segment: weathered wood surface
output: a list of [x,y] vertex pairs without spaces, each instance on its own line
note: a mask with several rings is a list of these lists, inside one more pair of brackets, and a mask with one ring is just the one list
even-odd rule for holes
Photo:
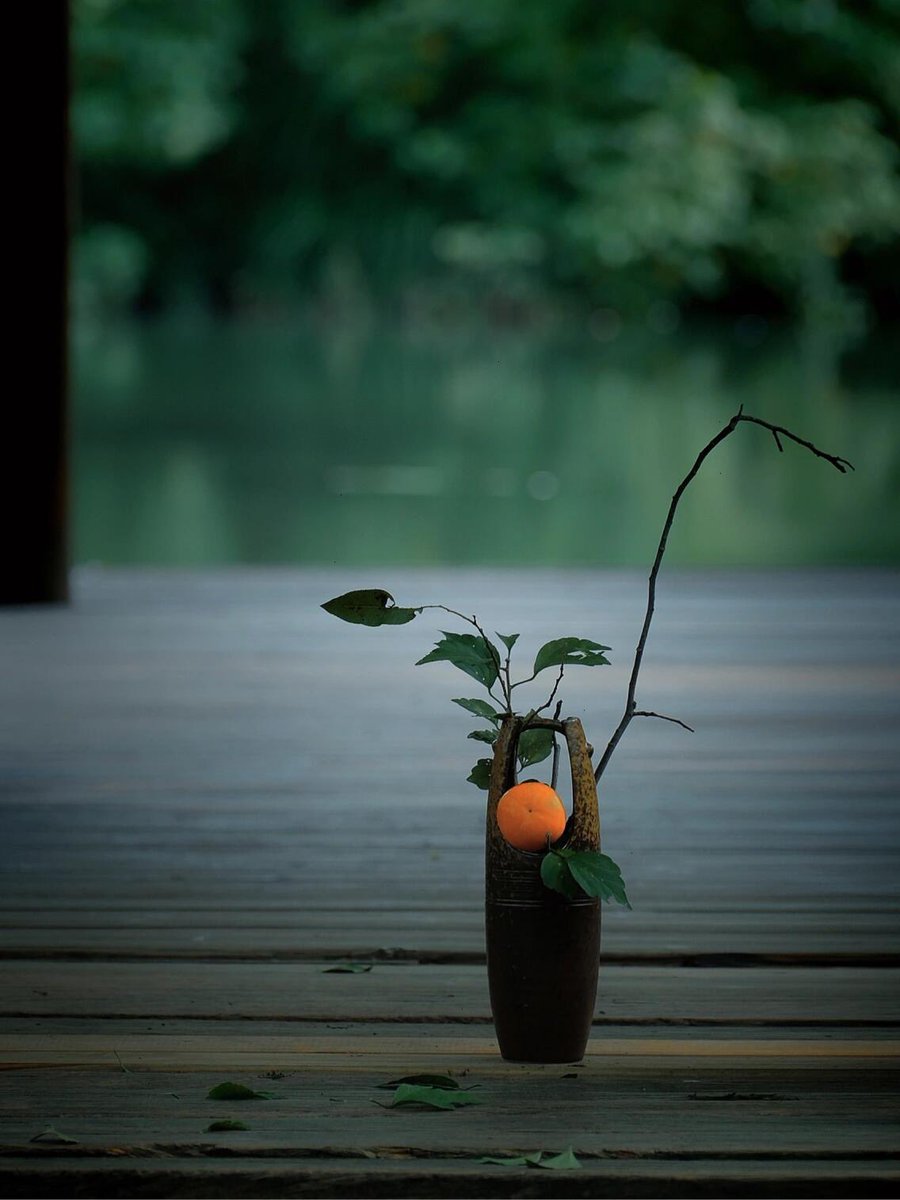
[[[4,956],[97,960],[178,958],[255,960],[340,959],[484,962],[483,914],[480,908],[415,908],[374,901],[367,908],[225,909],[114,910],[86,909],[10,909],[5,912],[0,947]],[[603,954],[606,962],[686,962],[701,965],[714,961],[799,961],[838,965],[848,960],[859,966],[864,961],[900,965],[900,913],[870,911],[788,911],[755,907],[742,910],[698,911],[688,908],[665,912],[606,909],[603,915]]]
[[[401,604],[440,600],[520,634],[525,660],[541,642],[568,632],[612,644],[614,667],[569,672],[562,693],[599,748],[619,717],[645,588],[639,572],[397,571],[227,571],[203,574],[90,570],[78,576],[72,609],[0,612],[0,817],[4,829],[0,914],[0,1186],[7,1195],[750,1195],[875,1196],[897,1192],[900,923],[900,576],[889,572],[664,573],[638,703],[694,724],[694,736],[656,721],[633,722],[600,789],[604,847],[622,863],[636,911],[604,911],[604,954],[594,1032],[584,1064],[567,1070],[502,1063],[492,1041],[482,960],[483,796],[463,781],[478,750],[450,696],[476,694],[450,666],[414,668],[442,621],[382,630],[351,629],[320,613],[320,601],[360,584],[391,587]],[[379,1081],[417,1070],[451,1071],[478,1087],[486,1105],[450,1113],[377,1108]],[[479,1165],[484,1154],[573,1147],[584,1169],[569,1173]],[[243,1107],[206,1101],[208,1087],[228,1077],[273,1091],[272,1099]],[[331,975],[322,968],[349,957],[374,962],[368,973]],[[206,1133],[208,1121],[227,1114],[247,1121],[248,1132]],[[48,1123],[77,1142],[31,1141]]]
[[[18,1016],[27,1011],[37,1016],[144,1017],[148,1019],[203,1016],[210,1019],[489,1022],[490,1015],[486,974],[483,965],[380,963],[369,972],[350,974],[325,972],[321,963],[75,963],[14,961],[4,964],[0,1016]],[[676,1022],[847,1024],[900,1023],[900,970],[857,968],[686,968],[603,965],[594,1021],[611,1023],[634,1022],[661,1024]]]

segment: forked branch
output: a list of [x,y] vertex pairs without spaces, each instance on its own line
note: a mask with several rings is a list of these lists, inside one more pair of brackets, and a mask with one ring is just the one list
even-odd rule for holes
[[646,612],[635,652],[624,713],[609,742],[595,770],[595,779],[599,781],[615,749],[632,719],[639,715],[660,715],[638,711],[635,698],[639,674],[655,606],[656,583],[679,502],[686,489],[696,476],[707,457],[719,444],[732,434],[740,423],[751,423],[769,430],[772,434],[778,450],[783,452],[782,438],[790,440],[810,451],[814,455],[827,461],[841,473],[855,469],[847,459],[820,450],[812,443],[787,429],[750,415],[745,415],[742,407],[699,453],[691,468],[672,497],[648,580],[648,596]]

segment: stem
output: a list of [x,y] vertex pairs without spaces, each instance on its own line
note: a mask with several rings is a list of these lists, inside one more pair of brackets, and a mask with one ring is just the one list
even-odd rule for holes
[[688,731],[693,733],[694,729],[681,720],[673,717],[651,711],[636,710],[631,714],[635,717],[651,717],[671,722],[676,724]]
[[[507,656],[507,682],[504,684],[503,668],[496,649],[489,640],[474,615],[470,617],[458,611],[441,604],[420,605],[419,612],[428,609],[440,609],[472,625],[482,638],[493,660],[503,695],[502,702],[505,706],[505,714],[510,716],[512,712],[511,697],[511,690],[508,686],[508,670],[509,660]],[[491,687],[487,687],[488,693],[497,703],[501,703],[494,695]]]
[[498,653],[487,637],[474,615],[470,618],[467,618],[476,629],[482,638],[493,660],[497,675],[497,680],[500,684],[506,713],[510,714],[512,710],[510,694],[504,682],[501,662]]
[[605,770],[616,747],[632,719],[637,713],[635,696],[638,678],[655,606],[656,583],[677,508],[683,494],[710,453],[743,422],[759,425],[772,433],[779,450],[783,450],[780,439],[784,437],[802,446],[818,457],[827,461],[841,473],[855,469],[848,460],[822,451],[814,445],[783,427],[774,425],[762,419],[744,414],[742,407],[700,452],[691,468],[676,490],[670,503],[649,577],[647,607],[635,653],[628,689],[624,713],[609,742],[595,770],[595,780],[599,780]]
[[536,678],[539,672],[535,672],[529,677],[525,679],[517,681],[511,685],[511,691],[518,687],[522,686],[531,682]]
[[[554,732],[553,743],[551,778],[550,787],[555,790],[557,788],[560,753],[560,745],[556,734]],[[559,700],[554,713],[554,720],[559,720],[562,704]]]
[[538,708],[534,710],[532,715],[537,715],[552,704],[564,674],[564,665],[561,663],[557,678],[547,702]]
[[505,680],[505,694],[507,701],[507,711],[511,712],[512,708],[511,701],[511,694],[512,690],[510,669],[511,659],[511,648],[507,647],[504,670]]

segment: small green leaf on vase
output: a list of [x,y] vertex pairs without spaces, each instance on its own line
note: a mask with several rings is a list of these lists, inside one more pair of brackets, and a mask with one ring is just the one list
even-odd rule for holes
[[525,730],[520,736],[518,741],[517,754],[520,766],[525,767],[546,759],[552,752],[554,736],[554,730],[538,728]]
[[489,689],[497,678],[498,670],[499,652],[483,636],[443,632],[443,638],[431,652],[418,661],[416,665],[440,661],[448,661]]
[[505,635],[497,633],[498,638],[504,643],[508,651],[512,650],[520,635],[519,634]]
[[422,609],[416,608],[401,608],[396,605],[390,593],[381,589],[365,589],[348,592],[321,605],[323,609],[332,615],[347,622],[360,624],[372,627],[384,625],[399,625],[411,622]]
[[576,882],[587,895],[605,900],[613,900],[627,908],[631,908],[626,892],[620,869],[616,863],[608,856],[599,852],[589,851],[577,851],[567,856],[566,861],[570,872]]
[[488,744],[493,745],[498,735],[496,730],[476,730],[467,735],[468,739],[484,742]]
[[582,890],[572,876],[568,864],[568,860],[562,855],[551,850],[544,857],[541,863],[541,877],[544,885],[572,900],[581,898],[583,894]]
[[206,1098],[218,1101],[236,1101],[266,1099],[271,1099],[270,1094],[249,1088],[242,1084],[228,1081],[213,1087],[209,1092]]
[[482,790],[488,790],[490,785],[490,780],[492,765],[491,759],[479,759],[474,766],[470,774],[466,780]]
[[498,722],[502,719],[502,714],[497,711],[494,707],[485,701],[478,699],[455,698],[451,701],[474,715],[477,715],[493,721]]
[[592,666],[597,665],[610,665],[604,653],[611,648],[589,640],[572,637],[565,637],[548,642],[539,650],[534,663],[534,675],[551,666],[574,665]]

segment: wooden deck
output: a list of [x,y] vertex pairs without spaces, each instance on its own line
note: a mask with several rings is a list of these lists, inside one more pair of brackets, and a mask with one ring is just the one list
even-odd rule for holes
[[[388,586],[402,603],[446,602],[520,638],[524,659],[549,637],[575,633],[613,646],[613,667],[568,672],[562,695],[600,748],[617,720],[645,599],[642,575],[632,572],[240,570],[201,574],[90,569],[77,576],[72,607],[0,612],[3,861],[0,1006],[2,1194],[20,1196],[877,1196],[900,1190],[900,921],[900,576],[893,572],[663,573],[638,702],[689,722],[697,733],[648,719],[634,722],[602,782],[603,846],[622,864],[635,911],[606,910],[595,1030],[584,1063],[560,1067],[503,1063],[493,1041],[482,951],[483,796],[464,780],[480,747],[465,739],[472,720],[448,699],[478,692],[446,663],[414,668],[448,618],[374,630],[345,626],[319,611],[320,602],[352,586]],[[484,1103],[447,1112],[391,1108],[384,1082],[416,1072],[452,1073]],[[479,1159],[574,1148],[580,1171],[489,1165]],[[224,1080],[269,1092],[269,1099],[215,1102],[206,1094]],[[247,1130],[209,1132],[223,1118],[243,1121]],[[326,968],[353,962],[371,969],[335,974]]]

